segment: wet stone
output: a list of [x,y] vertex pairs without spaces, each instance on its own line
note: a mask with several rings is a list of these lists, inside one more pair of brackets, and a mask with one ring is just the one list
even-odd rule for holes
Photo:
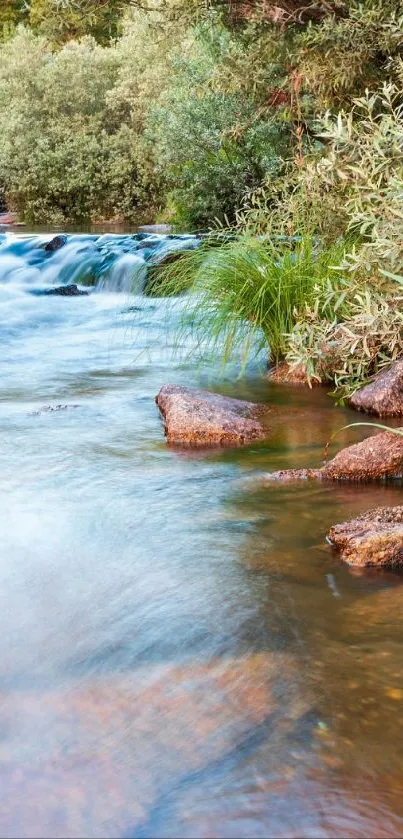
[[329,530],[328,538],[331,544],[340,552],[341,558],[349,564],[360,567],[375,566],[403,567],[403,506],[378,508],[367,512],[355,519],[336,525]]
[[285,483],[290,483],[317,479],[321,479],[321,470],[317,469],[287,469],[276,471],[267,475],[267,479],[274,482]]
[[47,242],[43,249],[47,252],[54,252],[62,248],[66,244],[67,240],[67,235],[56,235],[51,241]]
[[403,436],[390,432],[382,432],[371,436],[359,443],[343,449],[330,461],[322,468],[321,473],[324,478],[335,480],[367,481],[387,479],[397,479],[403,477]]
[[166,384],[159,392],[156,401],[164,419],[165,433],[169,444],[188,447],[236,446],[267,437],[268,430],[260,419],[269,414],[270,409],[266,406],[227,397],[205,391]]
[[358,444],[354,444],[343,449],[320,469],[300,469],[282,470],[265,475],[267,480],[287,482],[299,480],[315,479],[337,481],[364,482],[398,480],[403,478],[403,435],[387,431],[373,435]]
[[29,416],[37,416],[41,415],[45,413],[52,413],[74,409],[81,407],[79,404],[58,404],[56,405],[47,405],[43,406],[37,410],[30,413]]
[[403,359],[399,359],[388,368],[380,372],[372,382],[359,390],[350,398],[350,405],[355,409],[382,417],[403,416]]
[[76,284],[70,284],[52,288],[35,291],[38,296],[66,296],[70,297],[77,296],[88,296],[89,292],[78,288]]

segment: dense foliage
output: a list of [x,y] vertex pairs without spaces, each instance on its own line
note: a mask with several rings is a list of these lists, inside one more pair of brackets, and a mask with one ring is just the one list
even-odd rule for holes
[[0,113],[2,129],[0,140],[0,179],[10,205],[26,217],[37,220],[115,217],[130,220],[164,211],[166,217],[195,228],[215,222],[232,223],[239,208],[263,206],[264,225],[268,224],[270,209],[284,190],[289,194],[312,153],[322,154],[327,138],[318,136],[317,116],[325,108],[349,110],[369,85],[373,91],[385,82],[400,86],[403,4],[389,0],[338,0],[306,4],[295,0],[262,1],[190,0],[108,0],[1,0],[0,30],[3,34],[0,68]]
[[[403,0],[167,0],[3,0],[0,9],[0,183],[9,207],[28,219],[41,222],[112,218],[131,221],[160,218],[194,229],[218,225],[241,229],[241,241],[192,259],[177,278],[178,287],[194,280],[209,315],[205,320],[212,336],[220,333],[224,317],[229,323],[261,329],[274,357],[305,365],[308,375],[334,382],[346,392],[401,351],[401,315],[391,317],[398,341],[385,326],[391,312],[401,312],[400,276],[403,271]],[[278,236],[301,236],[305,246],[295,255],[280,252]],[[250,237],[263,236],[258,258]],[[310,263],[313,282],[305,287],[305,267]],[[269,302],[277,296],[285,310]],[[366,329],[371,331],[371,346],[364,339]],[[321,304],[311,300],[313,287]]]

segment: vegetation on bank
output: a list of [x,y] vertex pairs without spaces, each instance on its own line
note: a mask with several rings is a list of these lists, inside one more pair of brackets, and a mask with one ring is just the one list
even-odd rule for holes
[[403,3],[399,0],[279,0],[159,0],[99,3],[95,0],[5,0],[0,10],[0,121],[0,184],[9,206],[29,221],[66,223],[87,219],[168,220],[193,230],[220,225],[236,236],[221,247],[207,245],[166,269],[160,290],[173,293],[193,286],[199,301],[196,317],[209,344],[224,340],[224,356],[240,341],[246,350],[256,338],[269,347],[272,358],[304,366],[308,380],[331,382],[344,397],[403,351],[402,307],[403,241]]
[[308,384],[323,383],[334,387],[338,398],[345,399],[392,361],[403,356],[403,293],[396,282],[389,282],[373,273],[345,268],[352,253],[346,250],[346,243],[342,238],[326,248],[310,237],[276,238],[254,237],[247,233],[220,247],[205,245],[197,251],[188,253],[158,274],[156,288],[159,294],[177,295],[192,288],[184,310],[183,325],[185,330],[190,320],[198,335],[198,347],[202,353],[221,354],[224,363],[230,360],[235,349],[241,349],[245,361],[253,350],[267,349],[271,365],[285,360],[290,366],[304,371]]

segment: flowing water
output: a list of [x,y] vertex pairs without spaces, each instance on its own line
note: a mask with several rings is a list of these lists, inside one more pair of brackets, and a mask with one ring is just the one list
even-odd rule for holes
[[[277,388],[266,383],[263,368],[251,363],[243,380],[218,375],[219,365],[201,366],[173,356],[177,312],[167,301],[141,296],[145,260],[135,255],[139,239],[71,237],[58,252],[44,252],[42,245],[52,237],[5,237],[0,247],[1,442],[0,645],[0,835],[10,837],[260,837],[401,836],[403,832],[403,580],[397,573],[355,573],[343,565],[324,541],[329,526],[375,505],[400,503],[401,488],[333,485],[269,486],[264,473],[280,467],[320,464],[328,437],[352,415],[335,407],[325,392]],[[273,431],[267,443],[226,451],[187,454],[167,447],[154,397],[167,382],[199,386],[273,405]],[[64,298],[37,294],[48,286],[92,277],[99,285],[88,297]],[[337,446],[365,435],[358,430],[341,433]],[[159,242],[158,248],[173,247],[173,239]]]

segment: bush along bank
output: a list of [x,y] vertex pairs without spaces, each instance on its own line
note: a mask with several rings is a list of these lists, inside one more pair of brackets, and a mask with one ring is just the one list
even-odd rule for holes
[[[185,329],[190,317],[200,337],[198,345],[206,352],[221,352],[223,362],[228,361],[236,348],[241,348],[245,359],[250,351],[265,349],[269,359],[271,380],[293,384],[325,384],[331,387],[339,400],[346,400],[403,355],[403,322],[402,295],[397,281],[372,272],[367,276],[361,268],[350,270],[348,245],[342,240],[326,247],[310,236],[291,238],[253,236],[247,232],[220,247],[211,247],[207,240],[198,251],[187,254],[179,261],[167,267],[159,276],[159,293],[176,295],[189,289],[183,324]],[[395,389],[398,393],[402,381],[394,375]],[[374,413],[388,412],[379,404]],[[358,408],[358,398],[351,403]]]

